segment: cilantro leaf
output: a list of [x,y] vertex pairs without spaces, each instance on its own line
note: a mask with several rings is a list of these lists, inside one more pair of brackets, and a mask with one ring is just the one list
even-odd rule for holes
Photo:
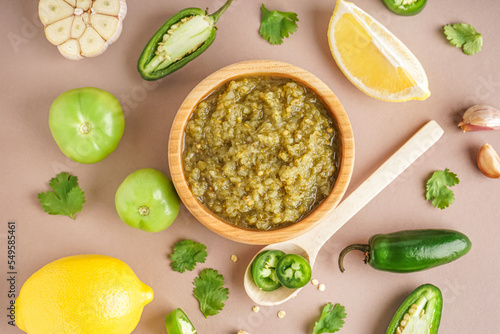
[[223,288],[224,284],[224,277],[218,274],[217,270],[211,269],[205,269],[200,273],[199,277],[195,278],[194,283],[195,287],[193,291],[195,298],[199,301],[200,309],[206,318],[218,314],[223,309],[224,303],[228,298],[229,291],[227,288]]
[[483,43],[483,39],[481,34],[477,32],[475,28],[471,25],[463,23],[459,24],[447,25],[444,26],[444,33],[449,41],[451,45],[461,48],[465,54],[470,55],[477,53],[481,50]]
[[275,10],[271,11],[266,8],[264,4],[262,4],[261,9],[261,25],[259,33],[265,39],[269,42],[274,45],[283,43],[283,38],[288,38],[290,34],[296,33],[297,27],[298,17],[296,13],[290,12],[283,12]]
[[346,317],[345,307],[339,304],[333,305],[332,303],[328,303],[328,304],[324,306],[322,313],[318,322],[316,322],[314,327],[313,334],[329,333],[333,333],[339,331],[345,323],[343,319],[347,318]]
[[42,206],[43,210],[51,215],[66,215],[75,220],[75,214],[81,211],[85,202],[85,198],[84,193],[78,184],[78,180],[76,176],[72,176],[67,172],[61,172],[49,181],[49,186],[54,190],[52,191],[42,192],[38,194],[38,198]]
[[174,247],[174,252],[170,254],[171,264],[172,269],[181,273],[185,272],[185,270],[192,271],[195,267],[197,263],[204,263],[206,259],[207,253],[206,251],[207,247],[200,243],[196,243],[192,240],[185,240],[177,243]]
[[454,186],[455,184],[459,184],[459,180],[456,174],[449,171],[449,169],[445,169],[444,171],[435,171],[427,182],[426,189],[426,199],[430,201],[431,200],[434,207],[438,207],[443,210],[455,201],[454,194],[452,190],[448,188]]

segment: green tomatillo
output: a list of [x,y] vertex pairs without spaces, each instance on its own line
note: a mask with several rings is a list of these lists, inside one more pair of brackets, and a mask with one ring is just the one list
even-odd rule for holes
[[125,121],[122,109],[119,102],[110,92],[94,87],[86,87],[69,90],[58,96],[51,105],[49,119],[49,126],[54,139],[63,153],[76,162],[90,164],[101,161],[116,149],[124,132]]
[[115,204],[117,212],[123,222],[132,227],[149,232],[158,232],[164,230],[169,227],[178,215],[180,208],[180,200],[176,192],[172,182],[166,175],[159,171],[154,169],[149,168],[138,170],[127,176],[118,189],[115,196]]

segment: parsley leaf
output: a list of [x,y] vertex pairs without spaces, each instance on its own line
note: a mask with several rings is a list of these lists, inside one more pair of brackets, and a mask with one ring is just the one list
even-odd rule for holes
[[42,192],[38,194],[38,198],[42,206],[43,210],[51,215],[66,215],[75,220],[75,214],[81,211],[85,202],[85,198],[84,193],[78,185],[78,180],[76,176],[72,176],[67,172],[62,172],[50,180],[49,184],[53,191]]
[[185,270],[192,271],[195,267],[197,263],[204,263],[206,259],[207,254],[206,250],[207,248],[204,244],[196,243],[192,240],[185,240],[177,243],[174,247],[174,252],[170,254],[171,264],[172,269],[181,273],[185,272]]
[[333,305],[332,303],[328,303],[328,304],[324,306],[322,313],[318,322],[316,322],[314,327],[313,334],[329,333],[333,333],[339,331],[345,323],[343,319],[347,318],[346,317],[345,307],[339,304]]
[[262,4],[261,9],[261,25],[259,33],[265,39],[269,42],[274,45],[283,43],[283,38],[287,38],[297,30],[297,22],[299,21],[296,13],[290,12],[283,12],[275,10],[271,11],[266,8],[264,4]]
[[200,273],[199,277],[195,278],[194,283],[195,287],[193,291],[195,298],[199,301],[200,309],[206,318],[217,314],[223,309],[224,303],[228,298],[229,291],[227,288],[223,288],[224,284],[224,277],[218,274],[217,270],[211,269],[205,269]]
[[444,171],[435,171],[427,182],[426,189],[426,199],[430,201],[431,200],[434,207],[439,207],[440,209],[444,209],[454,202],[455,199],[453,191],[448,188],[454,186],[455,184],[459,184],[459,180],[456,174],[449,171],[449,169],[445,169]]
[[471,25],[463,23],[459,24],[447,25],[444,26],[444,33],[449,41],[451,45],[462,48],[463,52],[468,55],[472,55],[480,51],[483,44],[483,39],[481,34],[477,32],[475,28]]

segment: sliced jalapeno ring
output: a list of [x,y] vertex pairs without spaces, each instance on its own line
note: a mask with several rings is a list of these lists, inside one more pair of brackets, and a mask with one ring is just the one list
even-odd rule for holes
[[210,15],[200,8],[187,8],[174,15],[162,25],[149,41],[143,51],[139,59],[137,67],[139,72],[144,79],[149,80],[156,80],[164,77],[179,69],[198,56],[206,50],[214,41],[216,34],[216,29],[215,25],[219,18],[230,5],[233,0],[228,0],[218,11]]
[[396,312],[385,334],[411,334],[416,333],[437,334],[441,319],[443,300],[440,289],[430,284],[426,284],[419,287],[412,292],[401,305]]
[[276,273],[280,283],[284,286],[291,289],[296,289],[300,288],[304,286],[310,281],[311,277],[311,267],[309,263],[306,259],[301,256],[294,254],[289,254],[282,257],[278,262],[276,268]]
[[275,269],[279,259],[286,255],[285,253],[279,250],[269,250],[258,254],[252,263],[252,266],[251,270],[253,279],[256,284],[261,290],[266,291],[273,291],[282,286],[276,274],[276,270]]
[[193,325],[187,316],[181,308],[177,308],[166,316],[165,321],[166,328],[168,334],[196,334],[197,332]]
[[424,8],[426,4],[427,0],[383,0],[384,3],[389,10],[396,14],[404,16],[410,16],[415,15],[421,12]]

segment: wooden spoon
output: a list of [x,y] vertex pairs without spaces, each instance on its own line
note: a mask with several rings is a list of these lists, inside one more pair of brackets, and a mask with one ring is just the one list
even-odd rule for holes
[[[288,241],[269,245],[263,248],[260,252],[271,249],[280,250],[286,253],[291,253],[300,255],[307,259],[312,268],[319,251],[325,242],[352,217],[409,166],[438,140],[444,132],[440,126],[434,121],[430,121],[415,134],[395,153],[383,164],[362,184],[345,199],[332,213],[313,229],[302,235]],[[271,292],[264,292],[257,287],[251,275],[251,260],[247,268],[244,278],[244,286],[247,294],[256,304],[267,306],[278,305],[296,296],[301,289],[290,289],[283,287]]]

